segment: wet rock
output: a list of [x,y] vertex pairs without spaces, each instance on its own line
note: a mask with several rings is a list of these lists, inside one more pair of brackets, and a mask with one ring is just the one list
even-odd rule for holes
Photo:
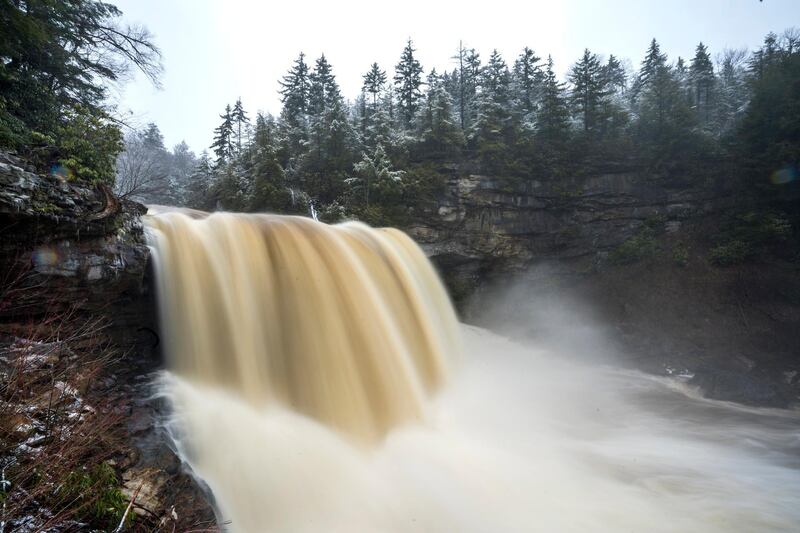
[[707,367],[700,367],[690,380],[689,384],[699,387],[705,396],[712,399],[735,402],[747,405],[785,408],[789,407],[791,403],[789,395],[785,393],[780,382],[766,374],[756,371],[745,372]]
[[149,253],[145,242],[141,217],[147,210],[142,205],[115,197],[107,185],[94,186],[65,180],[59,176],[34,174],[23,161],[10,154],[0,152],[0,226],[4,229],[0,245],[0,271],[10,273],[5,282],[15,281],[17,294],[13,304],[0,307],[0,324],[67,311],[107,317],[111,323],[110,333],[120,345],[129,348],[139,343],[143,349],[152,343],[140,335],[142,329],[153,329],[153,313],[147,284],[143,283],[148,266]]

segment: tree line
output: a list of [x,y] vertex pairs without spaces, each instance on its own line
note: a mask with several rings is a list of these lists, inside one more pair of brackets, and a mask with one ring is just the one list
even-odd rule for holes
[[185,175],[182,203],[199,208],[254,211],[307,212],[311,203],[330,220],[349,215],[375,223],[399,223],[440,189],[446,176],[465,171],[521,180],[548,179],[619,171],[638,172],[678,183],[707,181],[731,172],[742,186],[758,191],[773,186],[768,178],[776,173],[796,173],[798,157],[798,82],[800,78],[799,33],[789,30],[780,36],[769,34],[760,48],[749,54],[742,50],[725,50],[713,57],[706,45],[699,43],[692,58],[671,61],[653,38],[638,69],[629,68],[616,56],[603,57],[587,49],[572,65],[564,82],[556,74],[553,60],[525,47],[509,65],[496,49],[484,60],[476,50],[459,45],[454,55],[452,71],[425,73],[411,39],[407,42],[391,74],[375,62],[363,73],[361,94],[349,102],[342,94],[332,66],[324,54],[311,63],[301,52],[280,82],[281,113],[277,116],[258,112],[252,119],[239,99],[223,111],[211,147],[198,158],[193,172]]
[[526,47],[508,62],[497,50],[483,58],[477,50],[458,44],[447,71],[425,70],[410,39],[391,70],[374,62],[364,70],[361,93],[351,100],[342,95],[333,66],[324,54],[312,61],[301,53],[280,81],[281,113],[248,113],[239,99],[222,111],[210,150],[195,156],[184,143],[167,150],[156,124],[138,131],[127,128],[107,99],[109,83],[119,79],[131,68],[138,68],[157,82],[161,55],[144,27],[122,25],[118,8],[96,0],[0,2],[0,147],[21,153],[45,170],[68,178],[115,184],[118,193],[142,200],[214,209],[307,213],[312,203],[326,220],[352,216],[374,223],[401,223],[442,190],[443,181],[456,174],[479,173],[517,180],[553,180],[612,172],[633,172],[678,184],[713,182],[722,178],[753,194],[780,194],[780,188],[796,180],[800,148],[800,59],[797,30],[768,35],[755,51],[723,50],[714,54],[701,42],[690,59],[668,58],[654,38],[636,69],[614,55],[604,57],[587,49],[571,66],[565,79],[558,77],[552,58]]

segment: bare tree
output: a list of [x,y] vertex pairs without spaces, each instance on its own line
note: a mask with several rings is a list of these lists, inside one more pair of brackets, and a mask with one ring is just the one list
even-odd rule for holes
[[120,198],[134,198],[142,200],[150,197],[164,195],[168,188],[168,170],[165,164],[164,152],[154,149],[146,142],[142,133],[135,131],[126,136],[125,150],[117,157],[115,192]]

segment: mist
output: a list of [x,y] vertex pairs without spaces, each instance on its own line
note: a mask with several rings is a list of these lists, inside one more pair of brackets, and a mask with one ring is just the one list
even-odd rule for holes
[[[476,326],[457,326],[441,286],[419,248],[401,234],[350,225],[331,226],[305,219],[259,215],[163,213],[148,219],[160,283],[160,298],[171,371],[163,373],[157,388],[172,408],[165,426],[180,457],[213,496],[219,521],[230,531],[621,531],[673,531],[788,530],[800,521],[798,412],[752,408],[704,399],[680,379],[648,375],[619,365],[616,343],[595,309],[574,300],[512,281],[500,288],[484,291],[471,318],[489,325],[501,323],[518,341]],[[426,387],[426,369],[441,357],[440,385]],[[188,331],[214,332],[214,341],[193,345]],[[280,335],[259,325],[279,323],[290,320]],[[270,306],[262,306],[267,294],[278,295]],[[412,359],[430,350],[432,360]],[[423,328],[429,320],[438,321],[436,329]],[[215,295],[225,295],[224,304],[214,304]],[[546,268],[528,275],[552,275]],[[384,376],[379,383],[363,377]]]
[[233,531],[277,530],[282,531],[493,531],[673,531],[790,530],[800,518],[795,496],[800,489],[797,413],[754,409],[701,399],[674,382],[634,372],[594,368],[566,361],[572,354],[520,345],[481,329],[467,326],[462,329],[466,349],[450,385],[429,407],[425,424],[397,428],[372,450],[357,449],[332,429],[282,408],[254,409],[231,395],[171,378],[165,390],[176,410],[171,426],[176,442],[196,474],[208,483],[218,502],[222,521]]

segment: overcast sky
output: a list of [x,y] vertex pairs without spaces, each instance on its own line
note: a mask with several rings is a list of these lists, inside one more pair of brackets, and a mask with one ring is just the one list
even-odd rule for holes
[[279,113],[278,81],[301,50],[307,54],[310,63],[323,52],[332,64],[345,97],[353,98],[359,93],[362,73],[376,60],[391,76],[407,37],[412,38],[425,71],[450,69],[459,40],[479,50],[484,58],[496,47],[510,65],[524,45],[533,48],[539,56],[553,55],[558,73],[563,76],[585,47],[604,55],[611,53],[639,64],[651,38],[656,37],[669,57],[691,57],[698,40],[706,43],[714,54],[725,47],[757,47],[768,31],[781,32],[790,26],[800,26],[800,0],[576,0],[566,1],[498,0],[468,1],[408,0],[393,2],[346,0],[313,1],[293,0],[260,1],[234,0],[110,0],[123,10],[126,21],[145,24],[151,31],[164,56],[163,90],[155,89],[139,75],[122,88],[119,106],[132,124],[158,123],[169,146],[184,140],[198,153],[208,146],[225,105],[241,97],[248,113],[258,110]]

